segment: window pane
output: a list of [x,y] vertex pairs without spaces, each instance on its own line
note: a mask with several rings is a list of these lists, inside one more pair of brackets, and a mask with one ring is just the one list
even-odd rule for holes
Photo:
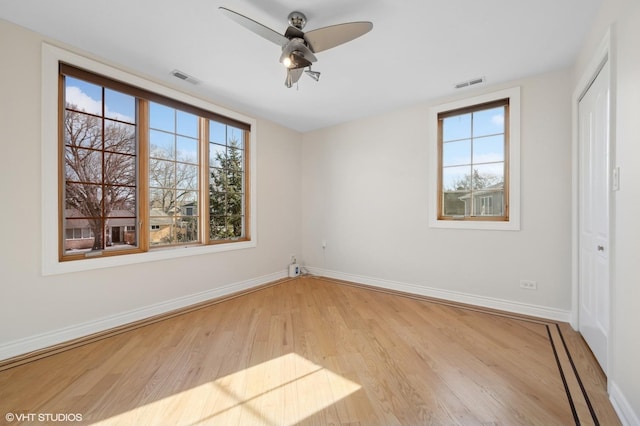
[[212,142],[224,145],[226,144],[226,131],[227,125],[214,121],[210,120],[209,123],[209,141]]
[[159,104],[152,102],[149,103],[150,109],[150,128],[159,130],[163,130],[168,132],[175,133],[175,109]]
[[[185,215],[186,213],[185,207],[191,207],[197,206],[198,200],[199,191],[195,190],[191,191],[187,191],[183,190],[178,193],[177,198],[177,204],[179,208],[181,214]],[[188,215],[193,215],[197,214],[197,208],[195,214],[193,208],[190,208],[191,213]]]
[[447,142],[448,141],[471,138],[471,113],[445,118],[443,121],[442,127],[443,133],[443,141]]
[[229,126],[227,126],[227,139],[226,141],[227,145],[236,147],[241,149],[243,148],[244,132],[243,130],[239,129]]
[[217,216],[221,216],[225,215],[227,211],[226,206],[227,206],[226,197],[226,193],[217,191],[215,192],[211,192],[210,205],[210,211],[211,217]]
[[105,183],[112,185],[124,185],[135,186],[136,182],[136,158],[130,155],[125,155],[113,153],[105,153]]
[[105,129],[104,140],[105,150],[130,154],[135,154],[136,150],[136,130],[135,125],[133,125],[116,122],[109,120],[105,120]]
[[176,188],[181,189],[186,189],[197,190],[199,181],[198,176],[198,166],[179,163],[177,165],[177,176]]
[[174,204],[174,192],[161,188],[151,188],[149,191],[150,215],[153,216],[164,216],[169,211]]
[[89,225],[89,221],[85,219],[66,219],[64,225],[64,233],[65,237],[64,244],[64,248],[65,254],[70,254],[81,253],[89,251],[94,247],[94,238]]
[[175,159],[175,138],[174,134],[155,130],[149,130],[150,142],[150,156],[153,158],[166,159],[171,160]]
[[199,150],[198,140],[190,138],[179,136],[177,138],[177,160],[193,164],[198,164]]
[[[135,219],[136,215],[136,193],[134,187],[126,186],[105,186],[105,193],[104,202],[106,207],[107,217],[127,217]],[[135,224],[135,220],[132,222],[126,224]]]
[[243,151],[237,148],[233,147],[229,147],[228,152],[229,156],[228,157],[228,164],[225,166],[233,170],[238,171],[242,171],[244,168],[243,155]]
[[99,216],[102,211],[102,186],[94,184],[85,184],[71,183],[67,182],[65,186],[65,201],[66,217],[92,217]]
[[504,213],[504,189],[494,189],[492,190],[485,190],[476,192],[474,202],[474,215],[479,216],[502,216]]
[[226,146],[215,144],[210,144],[209,153],[210,157],[209,164],[212,167],[222,167],[222,163],[226,156]]
[[471,189],[471,166],[459,166],[457,167],[447,167],[443,168],[442,176],[443,178],[443,190],[448,191],[462,190]]
[[504,161],[504,135],[499,135],[482,137],[474,139],[473,150],[473,164],[496,162],[500,162]]
[[105,89],[105,117],[129,123],[135,123],[135,97],[106,88]]
[[98,151],[85,149],[75,149],[72,147],[65,148],[65,178],[69,181],[95,183],[101,182],[103,178],[102,169],[102,151]]
[[444,191],[442,203],[443,209],[442,214],[446,216],[464,216],[468,215],[466,208],[469,201],[471,192],[467,190],[462,190],[458,191],[453,190],[449,191]]
[[135,223],[135,219],[129,218],[119,218],[117,217],[108,219],[106,223],[106,238],[107,242],[106,246],[112,248],[123,249],[134,248],[137,244],[137,234],[133,228]]
[[65,115],[65,130],[64,135],[65,145],[70,146],[98,149],[102,149],[102,125],[101,120],[97,117],[90,115],[73,111],[66,110]]
[[176,209],[175,191],[171,189],[157,188],[152,188],[150,191],[150,214],[157,216],[165,216],[174,214]]
[[84,111],[84,112],[96,115],[102,115],[102,87],[82,80],[67,76],[65,79],[65,102],[67,108],[77,111]]
[[149,164],[149,183],[151,187],[167,188],[171,188],[175,186],[176,177],[175,162],[162,160],[150,159]]
[[473,136],[476,137],[493,134],[499,134],[504,133],[504,118],[505,106],[474,112],[473,115]]
[[176,118],[177,122],[177,126],[176,133],[185,136],[196,138],[198,137],[198,118],[196,115],[177,110]]
[[235,239],[240,238],[244,236],[244,231],[243,227],[244,219],[242,216],[214,216],[210,222],[210,237],[212,240]]
[[498,163],[487,164],[474,166],[473,179],[473,189],[496,188],[504,188],[504,165],[503,161]]
[[463,165],[471,164],[471,140],[470,139],[453,142],[449,142],[443,143],[443,151],[442,153],[443,157],[442,161],[444,166]]

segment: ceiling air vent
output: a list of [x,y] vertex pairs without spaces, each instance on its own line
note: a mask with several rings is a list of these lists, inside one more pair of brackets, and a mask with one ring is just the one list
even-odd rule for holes
[[476,78],[459,83],[454,86],[457,90],[458,89],[478,84],[482,83],[485,81],[485,77],[478,77],[480,78]]
[[186,81],[195,85],[199,84],[201,82],[200,81],[193,77],[189,75],[188,74],[176,69],[176,70],[171,71],[171,75],[175,77],[184,81]]

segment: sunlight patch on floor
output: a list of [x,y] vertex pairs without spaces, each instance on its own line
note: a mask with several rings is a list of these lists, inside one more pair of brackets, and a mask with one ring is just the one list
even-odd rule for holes
[[168,422],[184,425],[199,425],[209,423],[231,425],[240,424],[289,425],[295,424],[332,405],[360,389],[361,386],[321,366],[317,365],[296,353],[290,353],[221,378],[149,403],[95,424],[158,424]]

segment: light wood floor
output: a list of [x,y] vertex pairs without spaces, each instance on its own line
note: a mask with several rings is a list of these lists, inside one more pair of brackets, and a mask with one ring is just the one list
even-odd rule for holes
[[605,378],[581,338],[566,324],[524,318],[374,290],[325,279],[307,277],[291,280],[18,366],[0,372],[0,421],[35,418],[44,414],[57,415],[57,419],[82,419],[82,423],[137,425],[359,424],[366,425],[520,425],[620,424],[605,393]]

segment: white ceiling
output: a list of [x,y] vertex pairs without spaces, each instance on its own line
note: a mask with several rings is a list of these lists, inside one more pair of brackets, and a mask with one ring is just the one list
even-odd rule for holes
[[[103,1],[71,0],[0,0],[0,17],[128,68],[246,114],[267,119],[303,132],[443,97],[454,93],[455,83],[484,76],[488,85],[571,66],[602,0],[323,0],[117,0]],[[217,9],[221,5],[245,15],[281,33],[286,30],[288,13],[296,9],[306,14],[308,21],[305,31],[349,21],[373,21],[374,27],[371,32],[351,42],[317,54],[318,61],[312,68],[323,73],[318,83],[303,74],[298,85],[288,89],[284,86],[285,70],[279,62],[280,48],[227,18]],[[201,81],[196,87],[169,74],[176,68]]]

